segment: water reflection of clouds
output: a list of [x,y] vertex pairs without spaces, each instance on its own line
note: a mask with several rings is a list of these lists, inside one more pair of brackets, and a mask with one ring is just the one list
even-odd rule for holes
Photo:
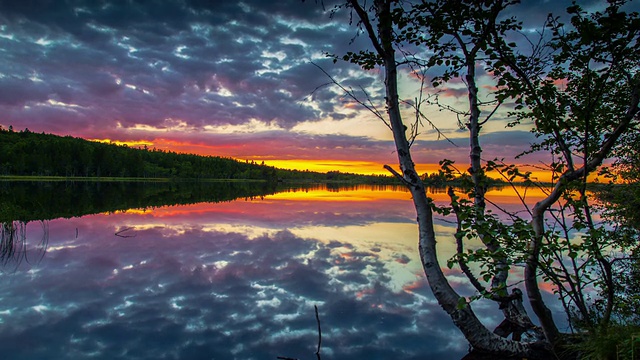
[[394,291],[389,284],[391,279],[378,253],[358,249],[351,244],[334,241],[328,243],[298,237],[288,231],[252,238],[240,234],[193,230],[173,237],[160,237],[159,227],[137,231],[135,238],[119,238],[98,229],[84,245],[52,251],[43,262],[41,272],[27,281],[28,272],[19,272],[3,279],[0,352],[24,359],[88,358],[167,359],[176,358],[261,359],[284,355],[304,358],[312,355],[316,337],[313,304],[319,304],[322,319],[324,352],[333,358],[346,359],[422,358],[426,353],[438,358],[456,358],[466,349],[450,321],[427,295],[416,296],[412,291]]
[[[190,205],[50,221],[50,251],[39,265],[0,277],[0,352],[21,359],[101,358],[106,359],[267,359],[282,356],[312,359],[317,337],[313,305],[319,305],[323,331],[323,354],[334,359],[415,359],[422,358],[457,359],[467,350],[464,340],[434,299],[423,276],[416,248],[417,236],[414,209],[404,193],[379,200],[357,201],[348,193],[332,193],[333,201],[306,201],[287,197],[250,201]],[[453,229],[447,223],[437,226],[441,256],[445,259],[455,251],[451,238]],[[495,306],[478,304],[474,307],[488,325],[500,322]],[[449,274],[457,289],[472,293],[465,279],[453,269]],[[118,230],[130,228],[125,239],[114,235]]]

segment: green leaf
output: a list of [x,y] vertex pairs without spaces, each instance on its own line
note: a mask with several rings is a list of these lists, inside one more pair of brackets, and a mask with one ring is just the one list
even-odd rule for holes
[[460,297],[458,300],[456,308],[459,310],[466,308],[469,305],[464,297]]

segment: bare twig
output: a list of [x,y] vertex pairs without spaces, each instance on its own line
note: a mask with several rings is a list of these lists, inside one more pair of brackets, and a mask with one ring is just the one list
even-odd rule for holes
[[320,352],[321,348],[322,338],[321,327],[320,320],[318,312],[318,308],[317,305],[314,305],[315,313],[317,322],[318,330],[318,342],[316,354],[318,360],[321,360]]
[[430,125],[432,129],[436,131],[438,138],[442,137],[448,142],[457,147],[459,146],[455,143],[432,122],[422,111],[420,107],[423,103],[432,104],[429,99],[432,97],[436,97],[436,95],[431,95],[425,99],[415,100],[415,103],[408,101],[404,100],[400,100],[400,102],[409,106],[413,108],[415,112],[416,118],[415,122],[412,126],[412,132],[410,138],[412,144],[415,140],[419,134],[417,131],[418,125],[422,125],[422,120],[426,121]]
[[325,70],[320,66],[313,62],[309,62],[316,67],[326,75],[330,80],[330,82],[319,86],[314,90],[314,92],[320,88],[332,84],[337,86],[350,98],[368,110],[384,123],[387,127],[391,129],[391,126],[377,108],[373,104],[368,94],[362,89],[366,96],[369,104],[366,103],[361,100],[354,94],[352,89],[348,89],[341,84],[335,79]]
[[[317,349],[315,353],[317,360],[321,360],[321,356],[320,353],[321,349],[322,337],[321,327],[319,314],[317,305],[314,305],[316,321],[317,321],[318,336],[318,340]],[[278,356],[277,359],[280,360],[298,360],[297,358],[293,358],[282,356]]]
[[122,233],[126,231],[134,229],[131,227],[126,227],[116,232],[115,235],[116,236],[124,238],[129,238],[137,236],[135,235],[122,235]]

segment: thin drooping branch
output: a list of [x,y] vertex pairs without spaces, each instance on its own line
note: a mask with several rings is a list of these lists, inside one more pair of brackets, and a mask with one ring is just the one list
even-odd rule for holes
[[[496,167],[495,169],[502,178],[507,181],[507,182],[514,191],[520,202],[528,213],[529,213],[530,216],[532,213],[528,205],[525,200],[525,197],[522,195],[512,179],[509,178],[500,168]],[[502,165],[506,167],[507,165],[501,160],[495,159],[494,162],[498,162]],[[528,179],[528,178],[523,175],[522,174],[523,178]]]
[[[5,267],[11,263],[14,267],[13,271],[16,271],[24,261],[29,264],[35,264],[41,261],[44,257],[48,248],[49,232],[48,221],[41,219],[42,232],[42,238],[36,246],[30,246],[27,235],[27,222],[19,221],[9,221],[0,223],[0,266]],[[29,258],[35,250],[37,258],[34,260]]]
[[14,258],[18,244],[15,242],[18,241],[16,234],[20,232],[17,230],[19,225],[12,221],[1,223],[0,228],[0,260],[4,266],[5,265]]
[[[422,104],[425,103],[429,105],[436,105],[442,109],[445,109],[456,114],[459,124],[462,123],[461,117],[465,117],[469,115],[468,112],[464,112],[455,109],[451,106],[446,104],[439,103],[439,92],[432,94],[430,94],[424,99],[424,92],[426,76],[426,70],[422,69],[420,74],[411,63],[409,65],[412,71],[421,81],[420,85],[419,96],[416,98],[414,103],[403,100],[400,101],[410,106],[414,109],[415,117],[415,123],[416,125],[422,120],[426,121],[436,132],[438,136],[438,139],[443,138],[448,142],[457,147],[459,146],[455,143],[438,128],[424,113],[421,108]],[[419,133],[412,131],[412,136],[410,141],[411,145]]]
[[498,101],[496,105],[490,113],[486,116],[484,120],[479,122],[479,125],[482,126],[486,124],[497,111],[503,103],[502,101]]
[[[422,120],[426,121],[430,126],[437,133],[438,139],[442,137],[444,139],[455,147],[459,147],[459,145],[454,142],[444,133],[425,115],[421,109],[419,104],[429,101],[426,99],[421,101],[417,100],[414,102],[407,101],[402,99],[401,102],[412,107],[416,115],[416,119],[415,123],[418,124]],[[412,132],[411,143],[414,141],[418,134],[419,133]]]
[[350,89],[345,88],[341,83],[334,78],[325,70],[320,66],[313,62],[309,62],[313,65],[319,69],[326,77],[330,79],[330,82],[322,85],[316,88],[316,90],[321,87],[327,85],[334,85],[339,87],[343,92],[346,95],[354,101],[362,106],[372,113],[388,127],[391,128],[391,126],[386,119],[375,106],[368,95],[363,89],[368,102],[368,104],[364,102],[354,94],[354,92]]

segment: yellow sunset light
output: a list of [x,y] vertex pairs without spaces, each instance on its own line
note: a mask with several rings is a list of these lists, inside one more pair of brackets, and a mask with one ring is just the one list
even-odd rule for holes
[[[338,171],[348,173],[367,175],[392,175],[389,171],[383,168],[384,164],[370,161],[328,160],[264,160],[264,164],[279,168],[304,171],[306,170],[310,171],[321,172]],[[438,170],[439,164],[416,164],[416,169],[419,174],[430,173]],[[399,171],[397,164],[388,164],[393,168]],[[253,161],[260,163],[262,160],[257,159]]]
[[144,145],[150,146],[154,145],[154,143],[150,141],[146,140],[136,140],[124,141],[108,139],[88,139],[86,140],[97,142],[110,144],[121,145],[125,145],[129,147],[139,147],[146,146]]

